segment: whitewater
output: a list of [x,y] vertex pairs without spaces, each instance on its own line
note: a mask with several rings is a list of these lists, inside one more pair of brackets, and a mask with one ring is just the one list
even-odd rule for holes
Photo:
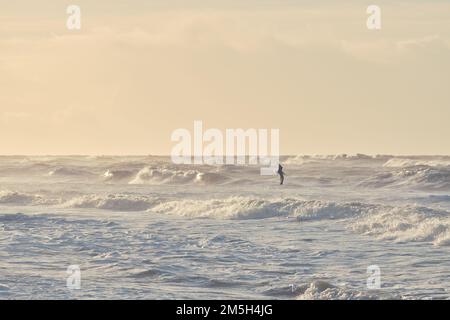
[[[284,186],[280,186],[278,176],[261,176],[258,165],[174,165],[167,156],[0,156],[0,299],[449,299],[450,291],[450,156],[343,155],[287,155],[280,159],[287,175]],[[81,288],[73,291],[67,287],[67,267],[78,264],[81,272]],[[381,287],[375,290],[367,286],[367,267],[379,266]]]

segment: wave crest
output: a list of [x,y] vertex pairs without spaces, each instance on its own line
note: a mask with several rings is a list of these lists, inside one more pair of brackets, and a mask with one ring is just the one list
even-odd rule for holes
[[216,184],[222,183],[228,180],[227,177],[219,173],[209,172],[203,172],[196,170],[175,170],[167,168],[161,168],[145,167],[138,172],[134,179],[129,182],[129,184],[184,184],[193,183]]
[[141,196],[125,195],[118,195],[108,195],[104,196],[92,195],[88,195],[74,198],[64,203],[63,207],[70,208],[92,208],[115,211],[144,211],[148,209],[154,205],[159,200],[154,197]]
[[17,205],[54,205],[60,202],[56,199],[50,199],[38,194],[30,194],[7,190],[2,190],[4,191],[0,191],[0,204]]
[[194,217],[228,219],[235,219],[239,220],[248,219],[260,219],[276,217],[285,217],[290,216],[295,217],[299,220],[338,219],[352,217],[368,210],[374,206],[358,203],[345,203],[341,204],[337,203],[314,200],[304,200],[289,198],[274,200],[267,200],[258,198],[244,197],[230,197],[225,199],[191,200],[175,200],[162,203],[150,209],[149,211],[167,214],[175,214],[183,216]]
[[368,235],[374,236],[380,239],[401,242],[420,241],[427,242],[431,242],[435,245],[441,246],[444,245],[450,245],[450,213],[443,210],[438,210],[422,207],[407,206],[405,207],[385,207],[365,215],[353,222],[352,227],[354,231]]
[[376,296],[367,294],[362,292],[339,287],[333,285],[325,281],[320,280],[316,280],[308,284],[303,285],[298,287],[295,291],[297,295],[296,300],[362,300],[377,299]]

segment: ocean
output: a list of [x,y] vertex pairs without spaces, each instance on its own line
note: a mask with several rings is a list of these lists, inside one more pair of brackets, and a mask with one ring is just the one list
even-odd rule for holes
[[[450,295],[450,156],[359,155],[285,156],[280,159],[286,173],[285,185],[280,186],[278,176],[261,176],[259,165],[174,165],[169,157],[147,156],[0,156],[0,299],[448,299]],[[71,287],[69,280],[75,267],[79,271],[78,288]]]

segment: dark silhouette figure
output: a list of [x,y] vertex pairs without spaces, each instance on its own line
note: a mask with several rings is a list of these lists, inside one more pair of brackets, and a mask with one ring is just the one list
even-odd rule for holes
[[284,181],[285,172],[284,174],[283,169],[283,168],[279,163],[279,167],[277,172],[280,177],[280,185],[283,185]]

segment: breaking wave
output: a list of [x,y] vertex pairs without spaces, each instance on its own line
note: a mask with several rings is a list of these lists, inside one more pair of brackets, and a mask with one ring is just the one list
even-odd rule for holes
[[64,203],[62,207],[71,208],[92,208],[105,210],[118,211],[144,211],[148,209],[157,203],[158,198],[154,197],[131,195],[107,195],[103,196],[95,195],[87,195],[79,197],[74,198]]
[[84,176],[88,176],[92,175],[92,173],[86,170],[75,168],[65,167],[61,167],[52,170],[48,172],[49,177],[50,176],[72,176],[77,177]]
[[341,219],[348,219],[348,227],[358,233],[373,236],[382,240],[431,242],[435,245],[444,246],[450,245],[450,215],[448,211],[415,206],[403,206],[397,207],[356,202],[341,203],[313,200],[303,200],[290,198],[275,200],[268,200],[246,197],[232,197],[225,199],[193,200],[179,200],[163,202],[152,207],[147,211],[156,213],[171,214],[194,218],[207,218],[241,220],[254,219],[262,219],[278,217],[292,217],[299,221],[311,221]]
[[189,199],[168,201],[155,206],[148,211],[169,214],[174,214],[190,217],[229,219],[259,219],[291,216],[301,220],[338,219],[352,217],[368,210],[374,206],[360,203],[346,203],[340,204],[333,202],[310,200],[302,200],[290,198],[274,200],[267,200],[259,198],[243,197],[231,197],[224,199],[193,200]]
[[294,291],[296,295],[296,300],[365,300],[378,299],[377,296],[368,294],[363,292],[335,286],[325,281],[319,280],[315,280],[309,284],[301,285]]
[[23,193],[15,191],[3,190],[0,194],[0,205],[29,206],[51,206],[55,208],[99,209],[103,210],[128,212],[135,211],[182,216],[192,218],[205,218],[239,220],[262,219],[281,217],[289,217],[296,221],[302,222],[341,219],[351,231],[384,240],[389,240],[397,242],[429,242],[438,246],[450,246],[450,212],[443,209],[434,209],[422,206],[409,205],[401,206],[393,206],[356,202],[339,202],[290,198],[267,199],[260,197],[233,196],[221,199],[187,199],[177,200],[151,195],[121,194],[91,195],[78,196],[67,199],[55,198],[39,194]]
[[176,170],[167,168],[145,167],[137,173],[133,180],[130,181],[129,184],[181,184],[194,183],[215,184],[225,183],[228,179],[225,175],[213,172],[201,172],[197,170]]
[[134,172],[130,170],[108,170],[104,172],[103,177],[105,181],[112,182],[122,182],[126,180],[131,178],[133,176]]
[[370,294],[360,291],[354,290],[349,288],[336,286],[324,280],[313,280],[313,281],[297,285],[292,283],[289,287],[276,287],[265,291],[264,293],[269,296],[278,297],[285,297],[294,298],[298,300],[369,300],[378,299],[382,298],[374,294]]
[[57,198],[43,195],[35,194],[22,193],[14,191],[0,191],[0,204],[4,205],[27,206],[54,206],[54,208],[69,208],[92,209],[98,209],[114,211],[144,211],[161,202],[160,198],[156,197],[142,195],[120,194],[96,195],[86,195],[74,197],[69,199]]
[[21,205],[19,206],[28,205],[54,205],[60,202],[55,199],[50,199],[42,195],[36,194],[30,194],[14,191],[6,190],[2,190],[4,191],[0,191],[0,204],[13,205]]
[[398,242],[431,242],[435,245],[442,246],[446,246],[450,245],[450,212],[443,210],[436,210],[424,207],[407,206],[403,207],[382,207],[377,210],[363,216],[353,222],[352,229],[357,232],[377,237],[378,239],[391,240]]

